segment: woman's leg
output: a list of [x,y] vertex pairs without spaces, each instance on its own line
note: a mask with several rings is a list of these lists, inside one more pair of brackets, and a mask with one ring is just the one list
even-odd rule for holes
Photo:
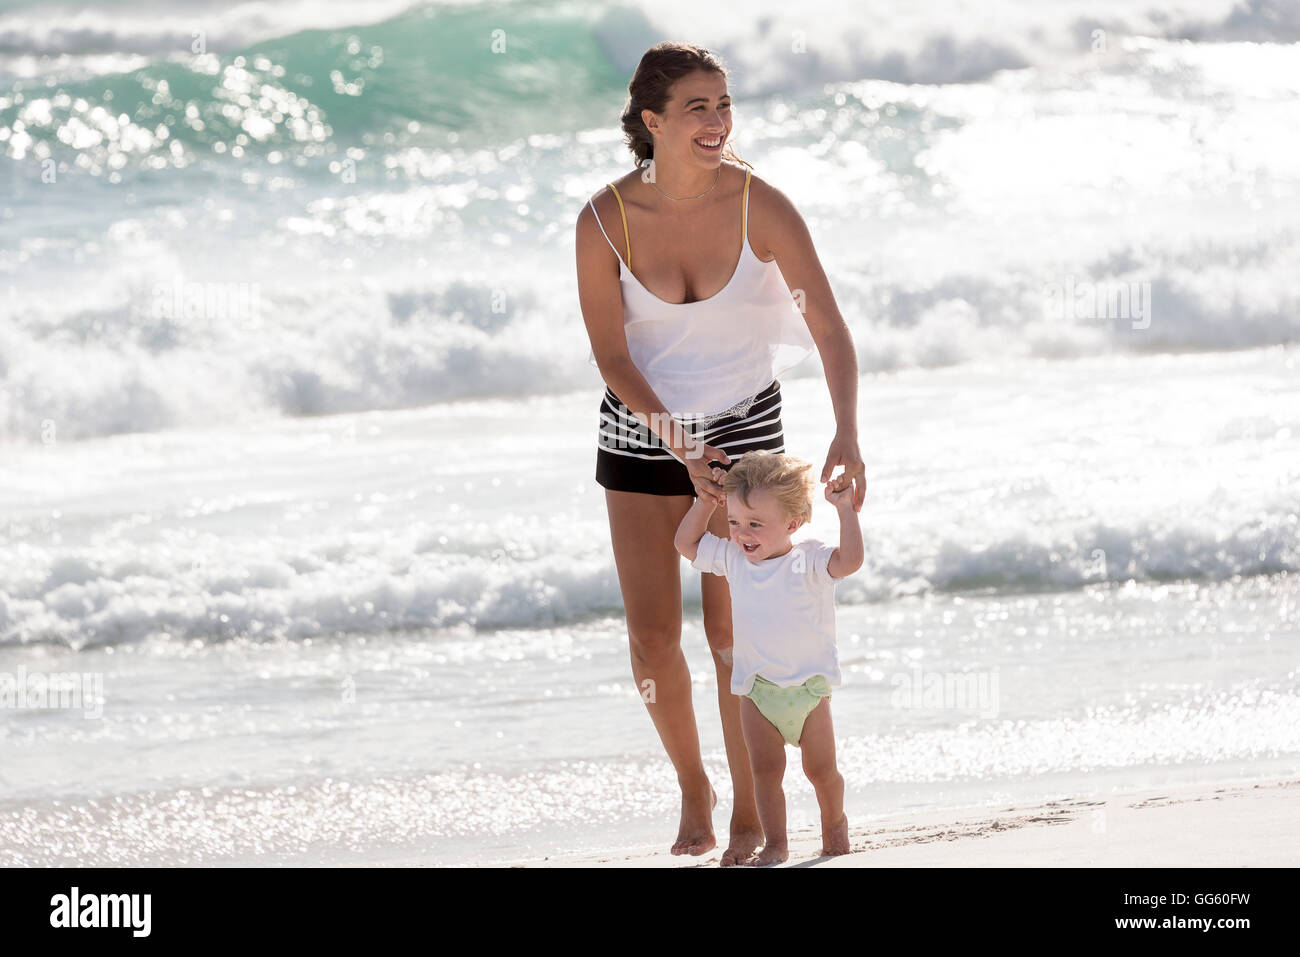
[[689,670],[681,648],[682,604],[680,582],[681,557],[672,543],[677,529],[692,503],[692,496],[666,496],[605,490],[613,550],[627,620],[633,677],[678,778],[682,793],[680,829],[671,853],[704,854],[717,845],[712,826],[712,810],[717,798],[704,770],[693,708]]
[[[726,752],[732,781],[734,800],[729,832],[729,844],[722,857],[721,866],[731,866],[747,859],[763,841],[763,833],[755,803],[753,776],[741,724],[740,697],[731,693],[733,639],[730,594],[726,579],[712,574],[701,574],[704,629],[713,655],[718,685],[718,697]],[[725,509],[717,509],[710,518],[709,531],[721,539],[730,538]]]

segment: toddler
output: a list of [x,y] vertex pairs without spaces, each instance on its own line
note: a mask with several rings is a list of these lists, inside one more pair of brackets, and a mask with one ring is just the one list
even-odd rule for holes
[[826,483],[825,496],[840,514],[840,546],[836,548],[813,538],[792,544],[791,534],[811,519],[814,488],[811,462],[762,450],[743,453],[726,471],[715,466],[714,478],[726,492],[729,538],[721,539],[706,530],[716,504],[698,496],[677,530],[674,546],[700,571],[727,577],[732,604],[733,642],[731,693],[739,695],[743,730],[753,775],[757,808],[766,843],[749,864],[763,866],[788,860],[783,781],[786,743],[801,749],[803,769],[815,789],[821,813],[823,855],[848,854],[848,828],[843,806],[844,781],[837,769],[830,706],[831,687],[841,684],[835,643],[834,584],[862,566],[864,548],[853,500],[853,484],[841,475]]

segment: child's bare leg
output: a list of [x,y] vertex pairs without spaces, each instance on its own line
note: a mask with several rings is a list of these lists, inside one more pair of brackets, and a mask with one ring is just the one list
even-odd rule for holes
[[800,740],[803,767],[806,775],[814,787],[821,811],[823,857],[850,853],[847,820],[843,807],[844,781],[836,766],[834,731],[830,711],[829,697],[822,699],[806,719]]
[[765,837],[765,844],[757,854],[742,863],[752,866],[764,866],[788,860],[785,801],[782,782],[786,762],[784,738],[774,725],[765,718],[751,699],[741,696],[741,722],[754,782],[755,804]]

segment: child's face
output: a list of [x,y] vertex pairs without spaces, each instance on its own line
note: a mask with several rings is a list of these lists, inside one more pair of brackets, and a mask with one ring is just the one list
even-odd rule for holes
[[778,501],[765,488],[750,491],[749,499],[750,504],[747,508],[737,495],[729,495],[727,513],[731,540],[743,549],[748,561],[755,562],[782,555],[791,549],[790,537],[800,523],[786,514]]

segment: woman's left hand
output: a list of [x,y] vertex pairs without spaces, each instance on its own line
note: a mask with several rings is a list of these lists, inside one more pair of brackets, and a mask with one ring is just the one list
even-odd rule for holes
[[821,483],[825,483],[830,479],[835,468],[842,465],[844,470],[839,477],[853,481],[853,507],[855,512],[860,511],[865,495],[866,485],[865,468],[856,436],[845,435],[837,432],[830,445],[821,475]]

